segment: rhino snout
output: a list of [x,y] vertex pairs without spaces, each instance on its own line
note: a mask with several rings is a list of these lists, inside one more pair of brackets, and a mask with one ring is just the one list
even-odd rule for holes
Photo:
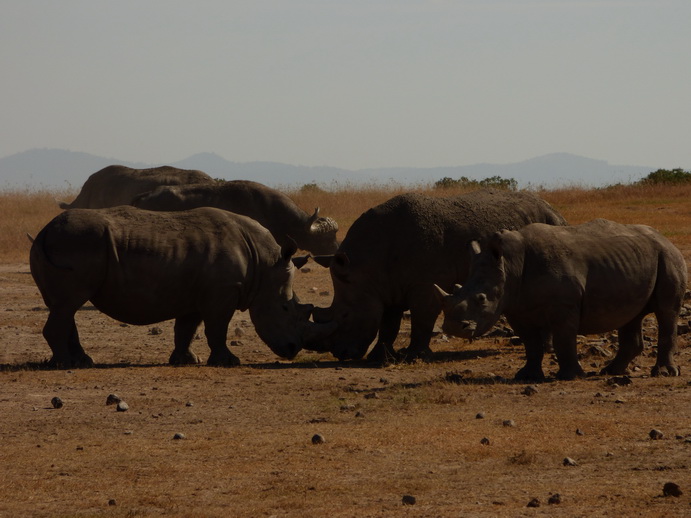
[[477,330],[477,322],[471,320],[449,321],[447,318],[442,325],[442,330],[447,334],[463,338],[473,338]]

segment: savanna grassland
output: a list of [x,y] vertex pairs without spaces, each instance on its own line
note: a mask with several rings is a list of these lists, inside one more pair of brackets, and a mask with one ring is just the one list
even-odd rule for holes
[[[646,350],[633,364],[629,378],[614,379],[596,374],[613,352],[612,335],[581,337],[579,348],[588,378],[575,381],[555,381],[556,363],[544,361],[549,380],[531,390],[511,379],[523,362],[523,350],[504,336],[468,342],[436,333],[431,346],[436,355],[431,362],[378,368],[363,362],[338,363],[331,355],[302,352],[292,361],[280,360],[259,340],[246,313],[236,313],[229,330],[233,351],[244,363],[237,368],[171,367],[166,363],[172,347],[172,322],[140,327],[123,325],[86,306],[76,315],[82,343],[98,366],[81,370],[47,370],[41,365],[51,354],[40,332],[48,314],[28,270],[29,234],[34,235],[59,211],[54,198],[70,200],[75,192],[0,191],[0,516],[99,516],[340,517],[691,516],[691,334],[680,335],[678,356],[682,377],[649,378],[656,342],[654,317],[646,321]],[[660,229],[691,260],[691,187],[648,185],[594,189],[568,188],[538,192],[573,224],[603,217],[626,223],[645,223]],[[439,196],[457,193],[421,188],[300,189],[288,193],[308,212],[317,207],[340,223],[339,239],[362,212],[402,191],[416,190]],[[311,262],[296,276],[295,289],[303,301],[326,307],[333,296],[328,271]],[[130,407],[124,413],[105,403],[109,394],[118,394]],[[681,487],[682,496],[663,496],[663,486],[670,481]],[[194,349],[204,359],[209,351],[203,338],[194,341]],[[409,323],[405,321],[396,348],[404,346],[409,337]],[[62,399],[63,408],[52,408],[53,397]],[[314,434],[322,435],[324,443],[312,444]],[[405,505],[403,496],[414,497],[416,503]],[[663,436],[652,440],[651,430],[659,430]],[[679,322],[689,323],[688,311]],[[563,465],[568,456],[576,465]]]

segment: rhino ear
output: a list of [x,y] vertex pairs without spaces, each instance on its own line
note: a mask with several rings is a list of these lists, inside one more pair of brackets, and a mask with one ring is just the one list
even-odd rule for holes
[[309,255],[305,255],[305,256],[292,257],[292,261],[294,266],[298,269],[302,268],[308,261],[308,260],[310,256]]
[[308,222],[309,224],[310,225],[315,222],[318,218],[319,216],[320,208],[318,207],[316,207],[314,212],[310,217]]
[[286,261],[290,260],[296,252],[298,248],[296,243],[290,236],[286,236],[287,240],[286,244],[282,245],[281,250],[281,254],[282,258]]

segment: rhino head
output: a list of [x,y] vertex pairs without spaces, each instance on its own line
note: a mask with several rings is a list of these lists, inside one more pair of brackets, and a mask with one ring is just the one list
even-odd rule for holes
[[336,323],[316,323],[309,320],[314,306],[310,304],[301,304],[292,289],[294,273],[296,269],[302,267],[307,261],[308,257],[292,257],[296,250],[294,242],[291,246],[282,248],[280,258],[263,275],[258,292],[249,308],[250,316],[258,335],[274,353],[283,358],[292,359],[306,344],[317,343],[333,332],[336,327]]
[[316,255],[333,254],[338,248],[338,243],[336,236],[338,229],[338,224],[334,219],[327,217],[320,217],[319,214],[320,209],[317,207],[312,215],[307,219],[302,240],[304,243],[303,247]]
[[329,352],[340,360],[359,359],[364,356],[377,335],[383,311],[380,297],[371,292],[372,287],[360,281],[361,276],[353,272],[347,254],[338,251],[335,255],[314,257],[315,261],[324,266],[329,266],[334,289],[334,298],[330,307],[324,308],[315,307],[313,311],[313,320],[317,322],[336,326],[334,332],[318,342],[311,342],[304,347],[307,349],[320,352]]
[[444,317],[442,329],[445,333],[463,338],[472,339],[480,336],[489,331],[499,318],[503,307],[503,297],[506,279],[500,233],[494,235],[484,252],[477,241],[471,242],[469,251],[471,256],[469,277],[464,285],[455,285],[451,295],[435,284],[434,286],[437,297],[441,304]]

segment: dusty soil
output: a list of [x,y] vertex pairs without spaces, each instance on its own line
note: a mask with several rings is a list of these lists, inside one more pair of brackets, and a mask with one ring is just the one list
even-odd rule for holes
[[[40,365],[51,355],[40,333],[47,314],[26,264],[1,264],[0,269],[0,467],[0,516],[451,516],[691,516],[691,352],[688,335],[682,335],[678,357],[683,376],[676,378],[649,378],[655,351],[650,341],[626,380],[595,375],[573,382],[550,381],[535,386],[535,393],[510,380],[523,362],[523,350],[502,336],[469,343],[437,334],[431,346],[437,355],[432,362],[376,368],[364,363],[337,363],[331,356],[303,352],[293,361],[279,360],[259,341],[246,313],[235,314],[228,334],[243,366],[228,369],[203,366],[171,367],[165,364],[172,349],[172,321],[146,327],[124,326],[87,306],[76,316],[82,342],[98,367],[84,370],[47,370]],[[304,301],[328,306],[332,290],[327,272],[313,263],[296,278],[296,290]],[[580,346],[586,371],[597,372],[613,349],[609,342],[590,336]],[[105,403],[109,394],[117,394],[130,406],[124,413]],[[679,484],[682,496],[662,496],[667,482]],[[195,351],[205,359],[209,352],[203,339],[195,341]],[[398,347],[404,345],[409,327],[404,326]],[[62,399],[63,408],[52,408],[53,397]],[[655,339],[653,319],[646,334]],[[314,434],[322,435],[324,443],[312,443]],[[651,439],[653,428],[663,433],[661,438]],[[553,362],[545,366],[552,375],[557,371]],[[577,465],[563,465],[567,456]],[[540,507],[527,507],[536,498]]]

